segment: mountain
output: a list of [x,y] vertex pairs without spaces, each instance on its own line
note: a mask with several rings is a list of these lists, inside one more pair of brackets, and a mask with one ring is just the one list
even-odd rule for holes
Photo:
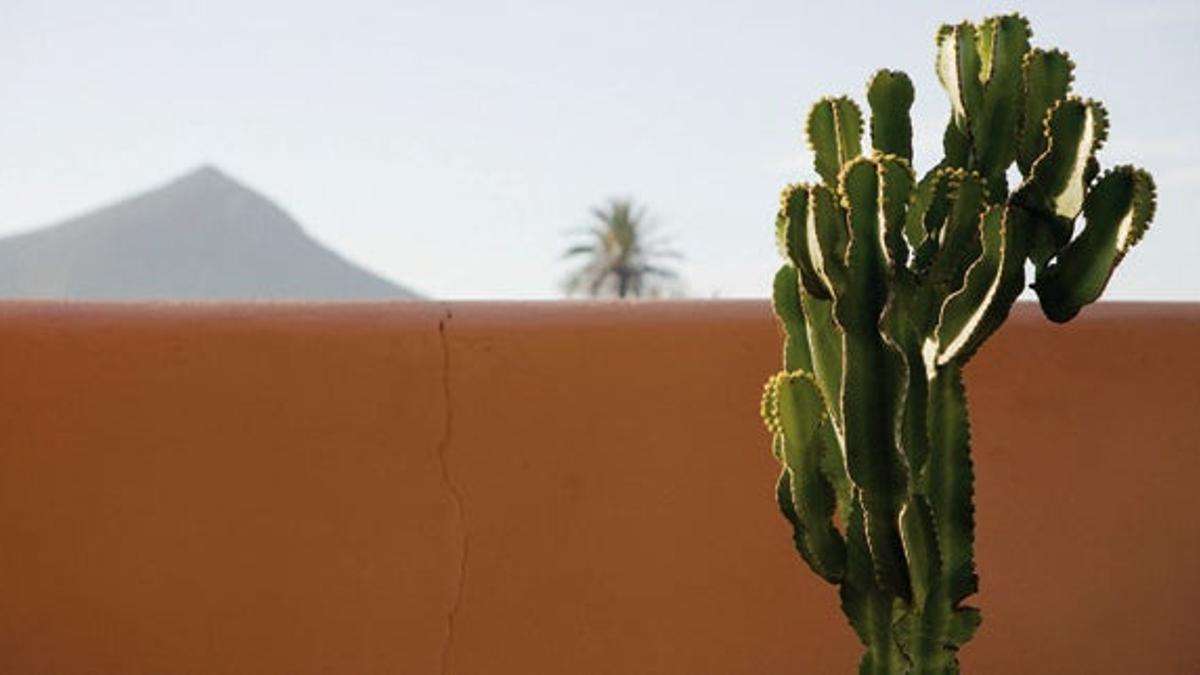
[[204,166],[161,187],[46,228],[0,240],[0,298],[223,300],[312,300],[415,299],[417,294],[351,263],[307,235],[289,215],[266,198],[212,167]]

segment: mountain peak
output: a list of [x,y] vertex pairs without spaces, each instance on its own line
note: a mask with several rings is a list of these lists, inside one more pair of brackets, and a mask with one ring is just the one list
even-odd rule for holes
[[415,297],[411,292],[358,267],[309,237],[292,217],[265,196],[235,180],[211,164],[201,165],[157,188],[47,228],[0,241],[0,297],[119,299],[375,299]]
[[253,190],[212,164],[202,164],[179,176],[163,186],[162,190],[168,190],[181,188],[187,191],[205,191],[242,192],[253,193]]
[[203,163],[186,172],[176,180],[179,181],[199,181],[222,182],[236,182],[214,164]]

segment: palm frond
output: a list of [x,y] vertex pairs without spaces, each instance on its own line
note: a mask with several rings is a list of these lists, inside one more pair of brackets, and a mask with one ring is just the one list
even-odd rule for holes
[[596,246],[593,244],[581,244],[569,247],[563,254],[563,258],[571,257],[585,253],[592,254],[596,253]]
[[588,256],[584,264],[569,274],[562,282],[562,287],[567,296],[583,293],[595,297],[607,295],[640,297],[646,295],[655,297],[678,290],[678,272],[655,261],[682,259],[682,254],[669,247],[670,239],[657,234],[655,225],[648,220],[646,207],[635,203],[632,199],[611,199],[606,204],[588,209],[594,221],[590,226],[573,230],[573,234],[585,236],[592,241],[581,241],[568,247],[562,257]]

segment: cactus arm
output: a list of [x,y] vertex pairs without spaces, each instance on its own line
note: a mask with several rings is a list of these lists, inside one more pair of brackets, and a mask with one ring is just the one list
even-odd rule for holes
[[775,240],[777,252],[786,260],[791,261],[792,254],[791,251],[792,247],[789,238],[789,224],[787,216],[787,203],[790,193],[796,187],[792,185],[788,185],[781,193],[780,200],[780,205],[777,211],[775,221]]
[[1050,258],[1070,240],[1073,230],[1073,222],[1082,208],[1087,185],[1095,175],[1095,153],[1102,145],[1107,135],[1107,116],[1103,107],[1097,102],[1068,97],[1057,102],[1047,114],[1045,122],[1046,150],[1032,165],[1029,177],[1013,197],[1016,204],[1040,216],[1030,257],[1039,271],[1047,264]]
[[880,174],[879,185],[879,221],[883,231],[884,246],[882,251],[886,254],[889,274],[907,269],[908,251],[905,233],[907,210],[911,195],[915,187],[915,176],[908,160],[894,155],[879,155],[876,159]]
[[899,510],[906,491],[907,479],[895,439],[897,387],[904,385],[896,379],[898,355],[891,351],[877,331],[887,297],[887,265],[880,218],[880,176],[876,162],[858,158],[844,168],[839,187],[850,222],[851,240],[847,255],[847,284],[844,294],[834,299],[835,316],[843,331],[843,367],[841,401],[847,470],[862,496],[867,537],[876,570],[885,589],[905,599],[911,595],[898,521]]
[[913,587],[913,606],[923,608],[931,590],[937,585],[940,572],[940,559],[932,513],[924,497],[915,493],[902,510],[901,517],[902,533],[906,549],[909,553],[910,574]]
[[[854,497],[854,489],[846,471],[843,452],[841,450],[841,439],[832,423],[826,423],[820,429],[822,446],[823,450],[820,456],[820,468],[823,475],[833,488],[837,504],[837,511],[844,526],[845,514],[849,514]],[[830,408],[836,409],[837,405]]]
[[954,125],[965,136],[971,136],[970,119],[977,111],[983,96],[980,78],[981,64],[976,45],[976,28],[968,21],[955,25],[942,25],[934,38],[937,47],[936,70],[939,81],[948,94],[951,104]]
[[[843,350],[841,330],[834,317],[832,302],[803,293],[801,298],[806,324],[814,372],[823,395],[826,401],[838,401],[840,396],[843,364]],[[839,405],[831,405],[829,411],[834,423],[834,427],[840,437],[842,426],[841,409]]]
[[895,408],[903,417],[899,422],[898,442],[910,469],[915,472],[924,458],[924,443],[912,433],[914,427],[908,423],[918,411],[924,416],[924,371],[921,361],[919,330],[922,324],[919,307],[923,298],[918,292],[917,279],[907,266],[908,251],[905,233],[908,207],[915,189],[913,172],[907,160],[891,155],[878,155],[875,160],[878,168],[879,200],[879,219],[883,228],[883,250],[887,259],[889,281],[888,298],[876,327],[892,353],[891,360],[898,365]]
[[912,345],[905,343],[903,353],[906,366],[907,383],[905,397],[903,403],[903,416],[900,434],[901,446],[914,479],[924,470],[929,454],[926,424],[928,391],[926,377],[920,345]]
[[903,302],[891,304],[885,315],[885,324],[904,354],[908,379],[901,430],[901,442],[912,473],[914,486],[900,514],[901,530],[913,588],[912,606],[894,626],[896,639],[912,664],[911,673],[932,673],[955,672],[948,667],[954,663],[953,653],[946,650],[948,623],[952,614],[941,583],[941,558],[932,511],[926,498],[920,491],[927,481],[930,436],[928,428],[929,383],[921,352],[921,341],[936,318],[937,308],[929,305],[929,294],[902,291],[892,297]]
[[1016,134],[1022,110],[1022,98],[1021,63],[1029,48],[1030,29],[1026,20],[1018,15],[1005,15],[988,18],[978,29],[978,50],[980,54],[980,75],[984,83],[980,105],[971,126],[977,172],[995,184],[1003,180],[1003,173],[1016,157]]
[[1000,285],[1002,261],[1004,252],[1002,224],[1004,207],[994,206],[985,213],[980,222],[982,253],[968,270],[963,286],[948,298],[942,307],[936,333],[938,363],[959,352],[980,324]]
[[907,615],[897,627],[897,638],[913,664],[911,673],[959,675],[960,667],[957,657],[958,650],[973,637],[980,624],[981,617],[977,608],[965,606],[952,607],[947,603],[940,587],[935,587],[919,613]]
[[971,638],[979,624],[979,610],[959,604],[975,590],[976,582],[972,558],[973,516],[970,505],[972,486],[968,431],[960,370],[956,365],[938,371],[930,385],[930,416],[931,438],[935,454],[910,503],[906,505],[903,518],[906,547],[924,552],[925,559],[911,559],[914,579],[914,611],[903,616],[895,626],[896,638],[912,664],[911,673],[931,674],[958,673],[957,649]]
[[829,284],[823,269],[823,262],[820,252],[816,247],[816,239],[809,236],[810,188],[806,183],[787,187],[781,196],[780,214],[777,218],[777,240],[781,253],[798,269],[801,281],[808,292],[824,298],[830,297]]
[[929,674],[949,672],[944,643],[944,635],[949,612],[940,583],[941,563],[931,508],[922,495],[914,494],[902,516],[906,547],[921,553],[909,559],[914,586],[914,611],[906,614],[895,626],[896,638],[912,664],[911,673]]
[[1022,76],[1025,92],[1018,150],[1018,165],[1022,175],[1028,175],[1034,162],[1046,150],[1045,120],[1051,106],[1068,95],[1073,78],[1073,63],[1064,51],[1033,49],[1025,57],[1022,69]]
[[1096,300],[1104,290],[1113,271],[1129,250],[1140,240],[1153,218],[1155,207],[1155,186],[1148,172],[1122,165],[1104,175],[1088,195],[1084,207],[1086,224],[1081,233],[1062,250],[1052,264],[1038,275],[1034,287],[1046,317],[1057,322],[1064,322],[1074,317],[1083,306]]
[[912,130],[910,110],[914,100],[914,88],[908,76],[900,71],[880,70],[873,75],[869,83],[867,96],[871,111],[871,138],[874,149],[881,153],[899,156],[910,162],[912,158]]
[[1025,278],[1024,264],[1028,248],[1026,213],[994,205],[982,217],[980,227],[983,252],[968,271],[963,287],[949,298],[942,307],[936,333],[938,355],[936,365],[942,365],[954,359],[963,364],[1006,319],[1013,304],[1024,288]]
[[954,610],[946,624],[946,633],[947,643],[954,646],[956,650],[972,639],[982,622],[982,617],[979,609],[969,606],[959,606]]
[[[808,545],[804,532],[804,527],[798,516],[793,499],[792,482],[792,471],[783,465],[776,486],[776,504],[792,528],[794,546],[801,557],[815,572],[817,568],[813,559],[813,555]],[[777,433],[773,440],[774,453],[782,462],[783,450],[783,436]]]
[[836,187],[840,169],[847,162],[861,154],[862,116],[857,104],[847,97],[824,98],[814,104],[809,113],[806,126],[807,137],[814,156],[814,166],[817,172],[831,188]]
[[952,168],[938,168],[926,175],[914,190],[912,201],[907,210],[904,231],[909,245],[914,252],[911,263],[912,271],[923,276],[938,249],[938,235],[952,205],[952,189],[957,171]]
[[866,650],[859,666],[859,675],[891,675],[908,672],[908,663],[902,652],[894,634],[896,602],[878,585],[865,532],[863,508],[859,500],[855,499],[847,518],[847,559],[846,576],[840,590],[842,609]]
[[829,294],[816,296],[829,299],[844,287],[846,272],[846,253],[850,237],[845,216],[833,191],[821,184],[811,187],[808,201],[809,209],[805,224],[805,235],[815,274],[829,290]]
[[939,166],[944,167],[966,169],[970,160],[971,146],[970,140],[966,133],[959,129],[952,116],[944,132],[942,141],[944,158]]
[[784,265],[777,271],[773,285],[773,310],[784,332],[784,366],[787,371],[801,370],[812,371],[812,364],[807,333],[800,296],[798,271],[792,265]]
[[[789,370],[801,370],[812,372],[824,401],[835,401],[840,391],[842,350],[840,333],[832,315],[832,302],[815,297],[799,288],[795,269],[785,265],[776,276],[774,299],[777,314],[785,331],[785,367]],[[845,514],[849,512],[852,496],[851,485],[845,469],[840,428],[840,407],[835,405],[826,407],[831,420],[820,428],[822,452],[820,461],[822,473],[835,490],[839,512]]]
[[999,26],[998,19],[1003,18],[998,16],[992,16],[975,25],[975,48],[980,61],[979,72],[980,80],[983,84],[983,98],[986,98],[986,88],[993,72],[996,39]]
[[927,389],[926,369],[924,365],[923,342],[930,327],[936,323],[936,308],[930,302],[930,295],[924,292],[911,274],[901,273],[895,278],[890,302],[881,321],[881,327],[887,340],[902,356],[905,383],[902,400],[898,401],[902,408],[899,433],[900,446],[911,476],[916,479],[922,471],[928,456],[928,435],[926,427]]
[[1087,184],[1091,178],[1089,174],[1095,153],[1100,149],[1107,137],[1107,114],[1101,103],[1070,97],[1058,102],[1046,116],[1047,149],[1032,166],[1032,177],[1052,214],[1067,219],[1074,219],[1081,211]]
[[[803,313],[801,327],[805,332],[804,343],[805,357],[796,357],[795,362],[804,370],[812,372],[824,401],[836,401],[841,389],[842,348],[840,331],[832,315],[832,302],[817,298],[802,290],[798,290],[798,300]],[[820,440],[823,449],[820,460],[822,473],[835,490],[838,512],[844,515],[848,513],[853,496],[852,487],[846,472],[842,449],[843,440],[840,428],[841,420],[840,407],[836,405],[827,406],[827,412],[830,418],[828,423],[821,425]]]
[[821,427],[828,424],[825,404],[813,376],[802,371],[776,376],[774,400],[778,423],[777,428],[783,439],[783,459],[790,475],[790,494],[796,520],[797,536],[806,543],[800,550],[810,556],[809,562],[815,572],[831,583],[838,583],[844,574],[846,550],[844,542],[833,521],[837,501],[835,490],[822,471],[821,454],[835,449],[824,447]]
[[879,613],[876,603],[871,602],[873,595],[879,595],[879,590],[866,541],[861,502],[856,496],[847,515],[846,532],[847,556],[846,577],[839,594],[843,611],[860,640],[865,646],[869,646],[879,638],[890,640],[890,628],[885,621],[874,620]]
[[912,202],[906,212],[906,221],[904,227],[904,234],[909,246],[914,252],[914,259],[917,253],[926,242],[929,232],[925,223],[925,217],[933,204],[941,178],[941,173],[931,173],[920,181],[914,190]]
[[768,380],[765,386],[761,407],[762,417],[768,430],[772,435],[772,454],[782,465],[781,472],[776,484],[776,503],[782,514],[791,526],[794,546],[801,557],[816,574],[823,576],[820,566],[809,544],[805,522],[801,520],[797,510],[793,489],[793,473],[787,464],[786,453],[786,440],[783,433],[778,411],[778,395],[777,378],[787,373],[779,373]]
[[929,265],[929,270],[925,282],[935,297],[938,305],[961,286],[967,269],[980,254],[980,247],[978,223],[985,204],[985,186],[977,174],[953,170],[949,177],[952,182],[953,201],[944,224],[938,231],[938,249]]
[[907,613],[895,626],[896,638],[912,664],[910,672],[914,674],[958,674],[959,666],[956,656],[958,647],[968,641],[979,624],[979,612],[972,607],[954,607],[948,600],[945,586],[941,581],[941,558],[931,509],[922,495],[914,495],[913,501],[905,508],[904,519],[906,546],[913,550],[921,550],[925,558],[920,566],[913,565],[914,587],[921,578],[922,592],[914,591],[914,605],[918,611]]
[[921,488],[922,493],[927,495],[933,516],[941,558],[941,584],[947,601],[953,607],[978,590],[973,557],[974,507],[972,503],[973,489],[973,467],[970,455],[970,436],[965,390],[960,367],[954,363],[938,368],[930,383],[929,427],[931,455]]
[[780,255],[794,266],[798,268],[802,267],[805,257],[798,237],[803,234],[803,229],[796,227],[791,221],[789,212],[794,201],[807,199],[807,188],[804,184],[787,185],[780,195],[780,202],[775,222],[776,248]]

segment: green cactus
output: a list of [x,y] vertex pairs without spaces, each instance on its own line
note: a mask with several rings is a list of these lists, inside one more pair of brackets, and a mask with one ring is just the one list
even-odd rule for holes
[[[1026,261],[1032,261],[1034,290],[1048,319],[1065,322],[1100,296],[1118,262],[1143,235],[1155,212],[1155,188],[1149,173],[1123,165],[1101,175],[1095,155],[1107,137],[1108,119],[1101,104],[1070,95],[1073,65],[1066,53],[1031,48],[1029,23],[1018,14],[941,27],[936,35],[938,78],[950,97],[952,115],[943,139],[945,157],[918,181],[911,165],[913,87],[905,73],[881,70],[868,82],[869,126],[851,98],[826,98],[813,105],[805,126],[820,183],[788,186],[777,219],[777,242],[787,262],[775,277],[773,302],[785,334],[784,369],[766,384],[762,410],[783,470],[776,489],[779,506],[793,528],[796,549],[818,576],[839,586],[843,610],[866,648],[860,673],[957,673],[957,652],[980,626],[980,611],[963,604],[978,589],[974,560],[973,466],[962,367],[1005,319],[1026,284]],[[1007,178],[1014,162],[1022,180],[1010,191]],[[872,151],[864,155],[863,128],[869,128]]]

